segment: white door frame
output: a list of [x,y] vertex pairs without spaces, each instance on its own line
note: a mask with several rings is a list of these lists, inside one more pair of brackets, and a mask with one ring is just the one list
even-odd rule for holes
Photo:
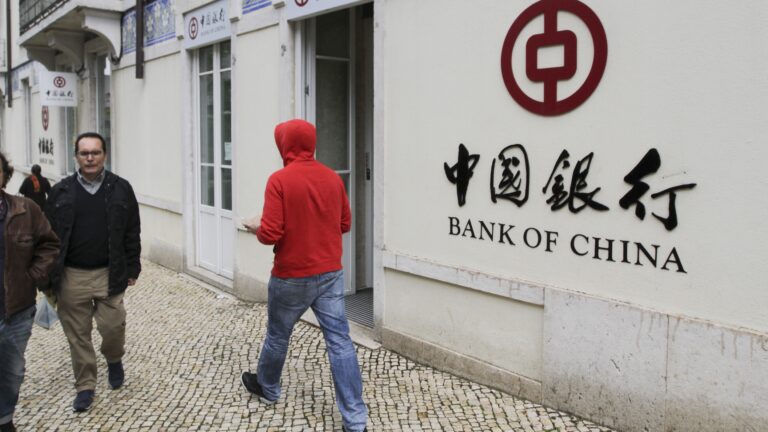
[[[340,171],[335,170],[339,175],[348,175],[348,195],[351,209],[353,213],[351,230],[344,235],[342,242],[344,249],[342,263],[345,270],[345,294],[350,295],[355,293],[356,270],[354,261],[355,253],[355,237],[356,217],[354,217],[355,201],[355,155],[355,56],[354,43],[355,28],[354,9],[344,9],[348,12],[349,26],[349,56],[346,61],[348,66],[348,94],[347,107],[348,115],[347,170]],[[311,123],[316,124],[316,23],[316,18],[311,18],[304,21],[299,25],[297,51],[301,66],[297,77],[300,81],[301,97],[300,112],[305,119]],[[343,61],[335,58],[332,60]]]
[[[229,268],[225,268],[225,248],[230,248],[229,252],[233,255],[235,246],[234,205],[234,159],[230,167],[231,173],[231,181],[232,209],[228,210],[222,208],[222,161],[221,152],[223,145],[221,141],[221,79],[222,69],[220,63],[220,56],[221,42],[213,44],[213,71],[202,73],[213,77],[213,93],[212,97],[214,106],[213,125],[213,163],[208,164],[214,169],[214,207],[204,206],[201,202],[202,191],[201,154],[201,138],[200,131],[201,121],[200,102],[201,98],[199,60],[200,49],[209,47],[201,47],[193,51],[192,60],[193,100],[192,105],[193,125],[192,129],[194,162],[193,175],[194,179],[193,216],[195,239],[195,257],[194,262],[196,266],[228,279],[234,279],[234,259],[231,260]],[[202,212],[214,217],[216,221],[216,263],[206,263],[201,260],[202,252],[202,231],[201,216]],[[224,245],[224,236],[230,236],[233,240],[231,245]],[[230,71],[230,81],[232,77],[232,63],[225,71]],[[228,220],[230,224],[225,224],[222,220]],[[231,234],[224,231],[230,230]]]

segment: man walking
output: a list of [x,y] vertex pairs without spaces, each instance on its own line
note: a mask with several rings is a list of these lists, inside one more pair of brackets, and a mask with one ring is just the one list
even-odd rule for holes
[[266,403],[275,403],[281,394],[280,379],[291,334],[296,322],[309,307],[313,309],[324,335],[334,383],[337,403],[345,431],[364,431],[367,423],[367,409],[362,399],[362,380],[354,346],[349,336],[349,329],[345,312],[342,261],[342,234],[350,230],[351,216],[348,198],[341,178],[329,168],[314,159],[316,136],[315,126],[302,120],[292,120],[278,125],[275,130],[275,140],[284,162],[284,168],[272,174],[267,183],[263,215],[260,222],[246,222],[245,227],[255,234],[261,243],[274,246],[275,258],[268,289],[268,326],[256,373],[244,372],[241,379],[245,388]]
[[19,193],[35,202],[41,209],[45,210],[45,205],[47,196],[51,188],[50,181],[42,175],[40,165],[34,164],[31,168],[31,173],[22,183],[19,190]]
[[35,311],[36,285],[43,284],[59,253],[59,241],[39,207],[26,198],[16,197],[6,194],[4,189],[13,172],[12,168],[4,155],[0,152],[0,432],[14,432],[13,417],[25,371],[25,350],[32,331],[32,327]]
[[102,337],[101,352],[107,360],[109,385],[114,389],[120,388],[124,380],[122,358],[124,354],[126,313],[123,302],[123,294],[127,287],[135,284],[140,272],[140,224],[138,204],[130,183],[104,168],[107,155],[105,141],[101,135],[91,132],[78,135],[75,144],[75,155],[79,168],[78,172],[64,179],[52,188],[47,204],[47,216],[61,241],[61,254],[50,278],[50,288],[57,294],[59,316],[69,344],[77,394],[72,407],[77,412],[86,411],[92,404],[95,392],[97,374],[96,357],[91,338],[93,318]]

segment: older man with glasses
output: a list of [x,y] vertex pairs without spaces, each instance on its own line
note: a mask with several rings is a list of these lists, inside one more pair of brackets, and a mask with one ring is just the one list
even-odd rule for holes
[[69,344],[77,394],[72,407],[77,412],[88,411],[94,399],[97,375],[96,355],[91,338],[94,318],[102,338],[101,351],[107,361],[109,386],[114,390],[124,383],[124,370],[122,360],[125,350],[126,312],[123,302],[123,295],[127,287],[135,284],[140,272],[140,223],[138,203],[132,188],[128,181],[105,169],[107,150],[104,138],[96,133],[89,132],[78,136],[75,143],[75,156],[80,170],[53,186],[47,203],[46,214],[61,241],[61,252],[56,266],[50,276],[50,289],[58,299],[60,319]]

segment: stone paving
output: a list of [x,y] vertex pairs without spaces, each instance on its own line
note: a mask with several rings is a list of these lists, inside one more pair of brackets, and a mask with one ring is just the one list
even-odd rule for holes
[[[35,326],[27,351],[27,373],[14,419],[20,431],[341,431],[341,418],[334,404],[334,393],[322,335],[319,329],[302,322],[297,325],[291,344],[283,377],[283,395],[276,405],[266,406],[244,392],[239,379],[241,371],[255,368],[265,328],[266,308],[261,304],[250,304],[216,294],[180,275],[145,261],[144,270],[137,286],[129,289],[125,298],[128,315],[126,366],[126,386],[117,390],[110,390],[106,381],[106,365],[102,357],[99,361],[99,374],[94,405],[88,413],[72,413],[71,404],[75,394],[67,344],[59,323],[50,331]],[[364,396],[370,412],[368,430],[375,431],[559,431],[592,432],[611,430],[580,419],[413,362],[383,348],[375,350],[357,347],[364,381]],[[95,347],[100,343],[98,332],[94,331]]]

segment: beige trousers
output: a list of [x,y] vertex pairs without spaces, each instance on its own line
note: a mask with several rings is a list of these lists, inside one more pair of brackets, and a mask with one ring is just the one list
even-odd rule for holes
[[101,352],[109,363],[120,361],[124,354],[126,315],[123,300],[123,293],[108,297],[108,269],[85,270],[66,267],[63,272],[61,288],[58,298],[58,314],[69,343],[76,391],[95,390],[97,375],[96,357],[91,337],[94,317],[102,339]]

